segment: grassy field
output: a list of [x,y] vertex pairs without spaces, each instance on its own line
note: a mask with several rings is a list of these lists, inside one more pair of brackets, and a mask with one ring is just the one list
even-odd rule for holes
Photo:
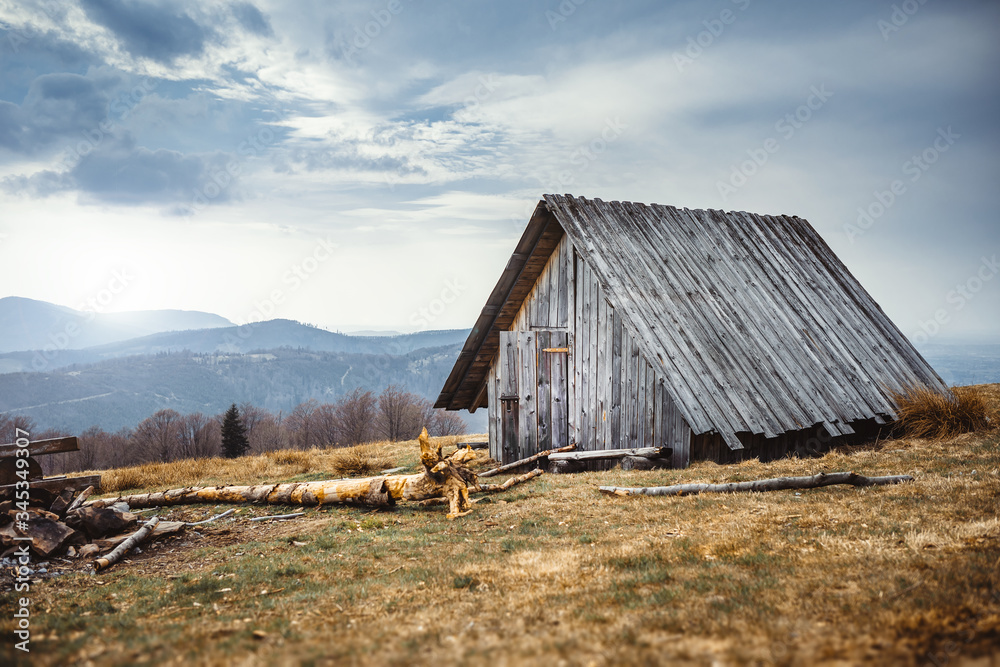
[[[151,545],[99,576],[76,570],[32,586],[31,664],[157,665],[526,664],[549,665],[714,664],[804,665],[823,664],[1000,665],[1000,432],[995,429],[941,441],[910,439],[884,441],[831,452],[820,458],[720,466],[703,462],[678,471],[610,471],[538,478],[498,495],[481,497],[470,516],[448,522],[445,507],[402,504],[389,513],[342,507],[308,510],[305,517],[285,522],[248,524],[247,518],[287,510],[280,507],[243,507],[235,516]],[[337,452],[319,451],[108,472],[104,481],[110,488],[165,488],[193,484],[319,479],[334,476]],[[599,485],[642,486],[689,482],[720,482],[845,470],[866,474],[911,474],[916,481],[891,487],[831,487],[814,490],[675,498],[609,497],[597,493]],[[393,464],[417,467],[417,444],[412,442],[380,445]],[[216,506],[192,506],[156,512],[167,518],[201,519],[223,510]],[[12,619],[3,614],[4,657],[24,661],[11,648]],[[2,608],[14,609],[15,593],[3,593]],[[994,408],[1000,403],[1000,386],[992,385]]]

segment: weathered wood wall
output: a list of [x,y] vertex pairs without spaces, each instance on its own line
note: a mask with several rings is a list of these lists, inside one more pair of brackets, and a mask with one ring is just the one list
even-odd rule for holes
[[[690,429],[664,389],[665,379],[641,353],[633,333],[604,296],[599,280],[564,236],[515,318],[510,331],[521,333],[501,336],[500,349],[491,366],[488,383],[489,424],[491,456],[506,463],[552,447],[576,442],[583,451],[632,447],[672,447],[674,467],[686,467],[690,454]],[[503,435],[516,426],[519,435],[515,442]],[[517,396],[516,407],[511,397]]]

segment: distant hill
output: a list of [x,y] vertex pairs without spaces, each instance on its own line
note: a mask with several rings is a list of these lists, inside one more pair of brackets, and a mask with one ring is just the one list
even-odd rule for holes
[[72,350],[113,343],[160,332],[233,326],[232,322],[218,315],[197,311],[171,310],[155,310],[114,313],[102,313],[81,311],[41,301],[19,297],[0,297],[0,352],[49,349]]
[[50,371],[76,364],[88,364],[127,356],[182,352],[240,354],[280,348],[305,349],[320,352],[403,355],[419,349],[445,346],[464,343],[468,335],[468,330],[429,331],[389,336],[357,336],[330,332],[289,320],[278,319],[251,325],[159,333],[117,342],[75,350],[68,349],[55,352],[25,351],[0,354],[0,373]]
[[460,350],[460,343],[447,346],[421,349],[400,355],[321,352],[305,350],[279,349],[253,354],[197,354],[189,352],[163,352],[150,356],[131,356],[49,372],[11,373],[0,375],[0,413],[28,414],[43,428],[60,428],[76,434],[95,424],[112,431],[125,426],[132,427],[158,410],[170,408],[182,413],[200,412],[210,415],[222,413],[231,403],[248,402],[287,414],[298,404],[311,398],[330,403],[359,386],[377,393],[392,383],[431,400],[435,399]]

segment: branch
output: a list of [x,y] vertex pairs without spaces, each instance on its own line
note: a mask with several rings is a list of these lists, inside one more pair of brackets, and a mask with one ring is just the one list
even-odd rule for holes
[[486,484],[470,487],[470,492],[492,493],[505,491],[517,484],[527,481],[544,473],[539,467],[522,475],[510,478],[501,484]]
[[107,555],[101,558],[96,559],[93,563],[96,572],[109,567],[118,562],[127,552],[147,538],[153,531],[160,521],[160,517],[154,517]]
[[237,510],[233,509],[229,509],[222,513],[207,519],[201,521],[195,522],[186,522],[184,526],[196,526],[206,524],[217,520],[223,518],[232,514]]
[[841,484],[860,486],[889,485],[913,480],[913,476],[903,475],[894,475],[878,477],[868,477],[849,472],[822,473],[812,476],[775,478],[754,481],[719,484],[683,484],[660,487],[623,487],[603,486],[598,490],[609,495],[620,495],[678,496],[702,493],[734,493],[746,491],[762,492],[775,490],[816,488]]
[[541,458],[549,456],[554,453],[569,452],[575,450],[577,444],[573,443],[567,446],[555,449],[546,450],[531,456],[478,474],[478,478],[490,477],[522,466],[535,461]]
[[304,512],[300,512],[296,513],[281,515],[276,515],[250,518],[249,521],[256,522],[274,519],[276,520],[296,518],[305,514]]
[[69,514],[79,508],[95,490],[95,486],[89,486],[82,490],[67,508],[63,515],[69,515]]

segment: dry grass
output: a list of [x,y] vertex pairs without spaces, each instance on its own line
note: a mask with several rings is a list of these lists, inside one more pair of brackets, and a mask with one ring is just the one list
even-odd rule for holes
[[[991,430],[943,440],[900,439],[832,451],[821,458],[719,465],[701,462],[686,470],[597,472],[546,476],[475,503],[472,515],[448,522],[445,507],[403,503],[390,513],[343,506],[308,511],[307,517],[283,524],[248,524],[244,514],[275,508],[243,508],[235,520],[205,526],[184,538],[191,545],[153,547],[99,577],[73,574],[32,587],[32,659],[39,664],[244,664],[697,665],[885,665],[997,665],[1000,657],[1000,433]],[[916,481],[888,487],[823,489],[683,497],[606,497],[597,492],[598,485],[651,486],[690,482],[722,482],[850,469],[865,475],[911,474]],[[416,465],[417,444],[385,444],[397,462]],[[1000,385],[986,391],[994,410],[1000,402]],[[329,470],[332,450],[311,455]],[[192,518],[218,510],[194,506]],[[0,631],[9,631],[11,620],[0,618]]]
[[905,392],[894,392],[893,396],[899,407],[899,415],[898,426],[906,437],[940,439],[951,438],[963,433],[987,429],[991,425],[990,414],[991,409],[987,394],[981,387],[957,387],[943,394],[924,386],[910,387]]
[[394,460],[390,454],[385,443],[367,443],[359,445],[336,450],[331,462],[332,470],[339,475],[348,476],[367,476],[375,474],[382,470],[394,468]]

